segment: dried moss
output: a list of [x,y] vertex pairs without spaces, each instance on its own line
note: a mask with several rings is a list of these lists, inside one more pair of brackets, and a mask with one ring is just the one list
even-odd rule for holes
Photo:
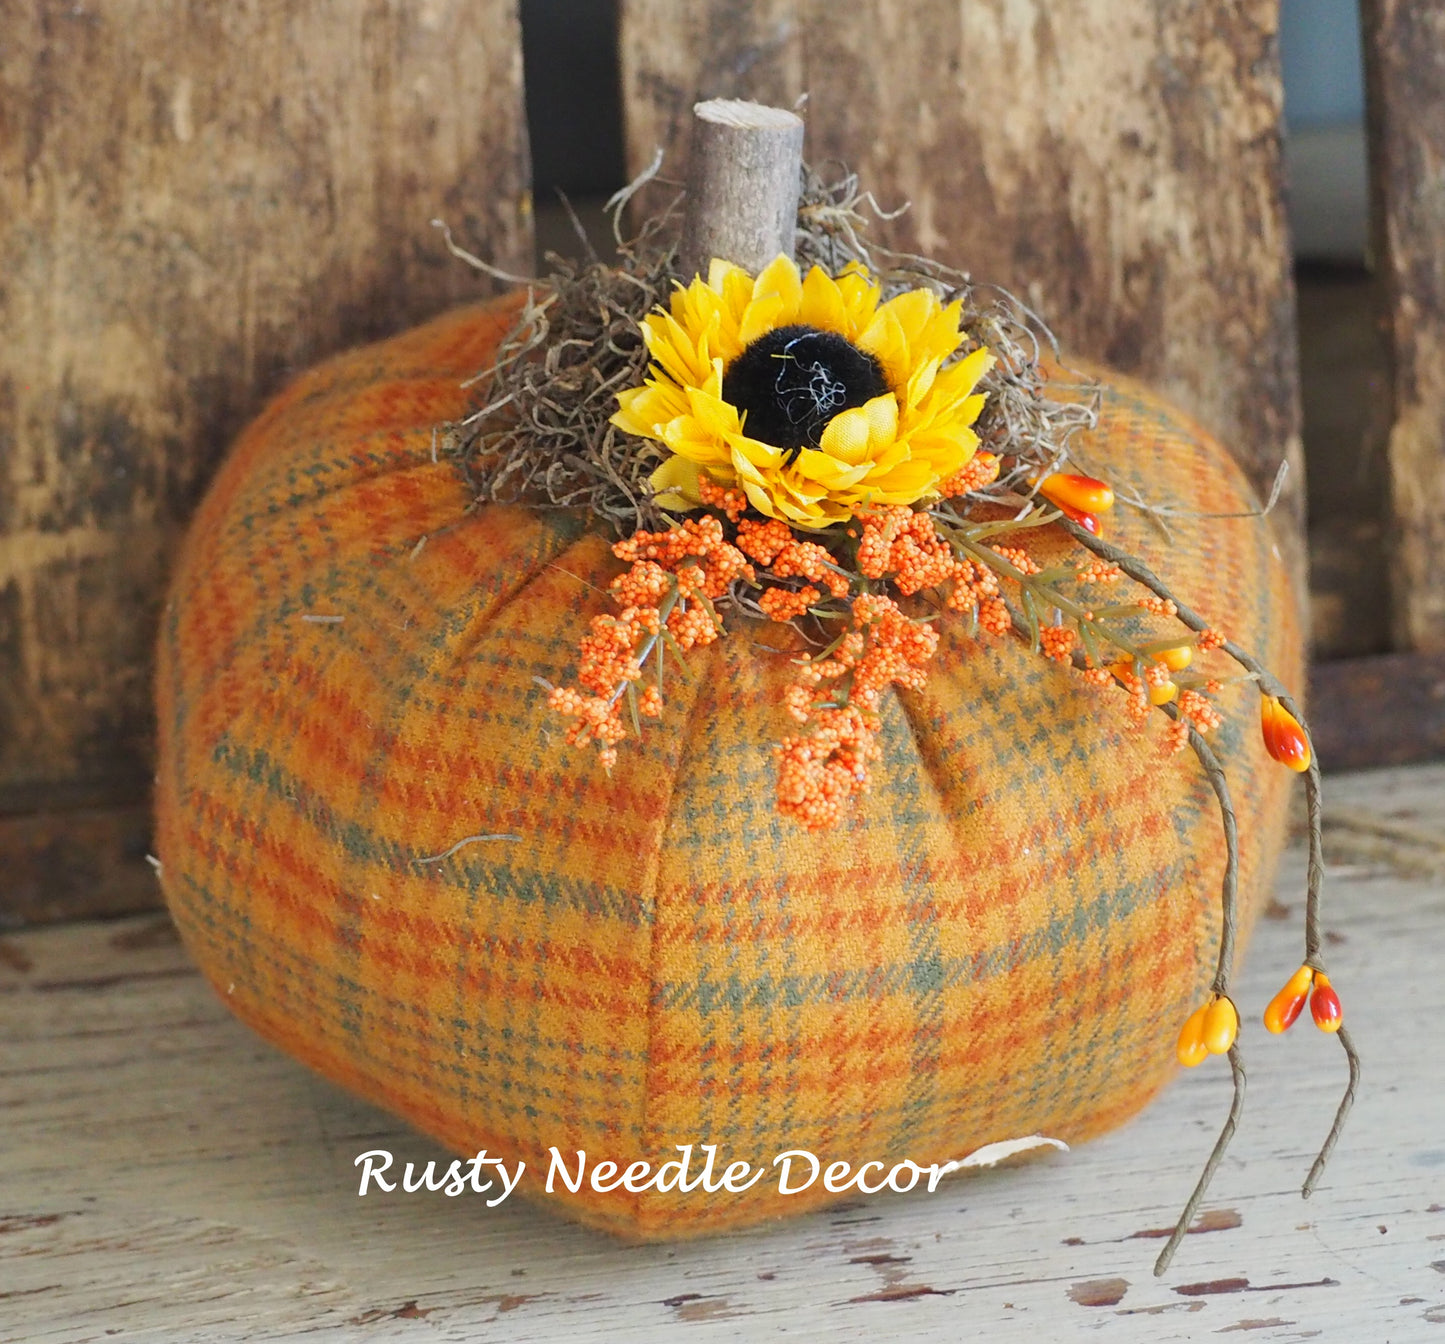
[[[648,312],[666,301],[675,283],[672,268],[680,222],[675,202],[631,240],[620,241],[617,261],[571,264],[554,257],[555,271],[533,288],[514,328],[500,347],[495,365],[476,376],[477,409],[445,432],[443,444],[457,459],[479,500],[588,511],[619,536],[666,525],[667,516],[653,504],[648,479],[668,454],[659,443],[623,433],[610,424],[618,392],[643,382],[649,362],[639,325]],[[805,166],[794,251],[801,269],[816,263],[834,276],[852,261],[860,263],[881,280],[887,297],[909,288],[928,287],[946,303],[961,300],[964,333],[995,353],[998,362],[979,384],[989,397],[975,427],[984,448],[1011,459],[1008,470],[988,492],[1013,502],[1033,491],[1027,480],[1059,468],[1074,433],[1097,423],[1099,391],[1092,383],[1046,383],[1040,363],[1044,350],[1058,354],[1047,326],[1012,295],[939,263],[868,243],[865,210],[883,216],[852,173],[829,180]],[[617,218],[632,190],[616,197]]]

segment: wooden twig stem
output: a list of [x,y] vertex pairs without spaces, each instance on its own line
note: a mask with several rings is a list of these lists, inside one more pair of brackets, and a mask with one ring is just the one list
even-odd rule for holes
[[804,130],[803,121],[791,111],[744,101],[717,99],[696,104],[687,186],[687,200],[678,264],[679,278],[688,283],[696,274],[705,276],[714,257],[730,261],[755,274],[781,253],[792,257],[798,206]]

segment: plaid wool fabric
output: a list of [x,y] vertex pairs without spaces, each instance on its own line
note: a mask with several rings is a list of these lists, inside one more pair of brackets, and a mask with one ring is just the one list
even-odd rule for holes
[[[691,656],[692,683],[668,681],[665,715],[626,743],[610,780],[589,751],[570,748],[535,679],[570,680],[589,617],[608,607],[600,590],[622,565],[574,518],[498,506],[475,511],[455,466],[433,456],[433,426],[468,409],[461,380],[487,364],[517,305],[509,300],[450,314],[396,339],[339,357],[297,379],[242,436],[199,511],[176,571],[160,643],[158,841],[166,896],[190,951],[231,1008],[271,1042],[456,1149],[526,1160],[520,1194],[540,1196],[549,1151],[659,1163],[690,1142],[760,1166],[796,1147],[828,1160],[944,1162],[990,1142],[1040,1132],[1075,1143],[1132,1117],[1173,1074],[1173,1037],[1212,975],[1224,854],[1216,803],[1193,755],[1162,756],[1159,721],[1131,732],[1121,692],[1099,692],[1010,639],[973,640],[946,619],[927,689],[888,700],[874,785],[838,832],[807,833],[775,813],[773,745],[793,728],[781,705],[790,667],[737,619],[728,638]],[[1169,534],[1120,507],[1110,532],[1291,683],[1301,683],[1301,640],[1268,524],[1244,517],[1170,517]],[[1253,507],[1240,473],[1217,443],[1141,388],[1116,382],[1082,460],[1100,475],[1177,510],[1230,515]],[[1293,776],[1264,757],[1255,689],[1241,684],[1219,696],[1226,723],[1214,736],[1239,810],[1246,929],[1270,887]],[[783,1197],[770,1176],[744,1194],[560,1191],[552,1199],[571,1216],[633,1237],[673,1237],[746,1224],[834,1199],[821,1188]]]

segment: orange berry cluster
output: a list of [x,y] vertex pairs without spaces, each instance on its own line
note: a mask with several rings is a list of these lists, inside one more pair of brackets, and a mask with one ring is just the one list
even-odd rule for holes
[[1022,548],[1003,545],[996,545],[991,549],[1021,573],[1032,576],[1041,572],[1041,568]]
[[778,758],[777,807],[781,815],[793,817],[807,830],[826,830],[838,824],[849,801],[866,786],[869,765],[882,754],[876,740],[878,719],[853,705],[818,709],[814,715],[815,730],[808,736],[787,737],[776,749]]
[[1000,467],[1000,459],[988,451],[978,451],[964,467],[938,483],[936,488],[942,497],[948,498],[982,489],[997,479]]
[[1061,663],[1071,662],[1072,654],[1078,638],[1072,627],[1059,626],[1043,627],[1039,633],[1041,651],[1046,657]]
[[976,611],[978,627],[986,633],[998,636],[1006,635],[1013,627],[1013,621],[1005,601],[1002,597],[997,573],[986,564],[960,557],[957,561],[953,573],[953,585],[946,602],[948,609],[963,611]]
[[958,574],[961,563],[952,546],[938,534],[932,518],[925,512],[916,512],[906,506],[884,506],[862,516],[863,531],[858,547],[858,568],[863,577],[878,579],[892,573],[894,586],[900,594],[911,595],[943,583]]
[[[594,617],[579,644],[578,689],[563,687],[549,688],[548,704],[555,712],[574,720],[566,739],[572,745],[597,744],[602,765],[609,770],[617,759],[616,745],[627,736],[621,713],[624,692],[643,677],[643,663],[664,628],[679,648],[686,650],[713,642],[723,631],[711,603],[739,577],[753,578],[754,570],[740,550],[726,541],[720,521],[709,515],[658,533],[641,531],[612,547],[614,554],[631,565],[608,586],[621,611],[616,616],[605,614]],[[662,698],[655,684],[643,690],[637,705],[642,714],[655,718],[662,712]]]
[[[738,577],[754,578],[753,569],[743,552],[726,540],[721,522],[711,514],[690,518],[664,532],[654,533],[639,531],[629,538],[614,544],[612,549],[617,558],[628,562],[653,561],[676,576],[685,576],[685,585],[698,594],[711,598],[720,597]],[[695,575],[686,574],[687,570],[697,570]],[[619,581],[615,580],[612,586],[615,592]]]
[[778,748],[777,806],[781,814],[792,817],[807,830],[822,830],[836,825],[849,801],[866,787],[869,764],[878,758],[879,704],[885,688],[895,685],[918,690],[926,683],[926,664],[936,651],[938,635],[931,625],[910,620],[890,598],[866,594],[853,600],[853,627],[828,657],[815,661],[805,655],[797,678],[784,697],[788,711],[798,721],[812,724],[812,733],[786,738]]
[[704,475],[700,475],[698,484],[700,499],[705,506],[716,509],[727,517],[732,522],[736,523],[748,506],[747,495],[740,489],[731,489],[717,485]]
[[1118,565],[1096,557],[1092,557],[1078,566],[1076,576],[1079,582],[1087,584],[1111,584],[1119,581],[1123,576],[1123,572]]
[[839,598],[846,596],[850,588],[849,578],[838,570],[826,548],[815,543],[799,541],[785,523],[778,520],[757,521],[744,518],[737,526],[737,547],[747,556],[769,570],[772,577],[779,579],[802,577],[826,588],[831,596]]
[[[1191,665],[1194,650],[1186,643],[1160,651],[1139,670],[1133,657],[1127,655],[1108,669],[1088,669],[1083,675],[1092,685],[1103,686],[1115,679],[1130,697],[1128,713],[1134,724],[1141,726],[1149,719],[1151,707],[1176,703],[1177,715],[1164,730],[1163,744],[1166,754],[1181,751],[1189,744],[1191,727],[1201,734],[1207,734],[1220,726],[1223,718],[1214,704],[1197,689],[1180,689],[1171,676]],[[1219,691],[1222,683],[1212,680],[1206,683],[1206,689]]]
[[758,604],[768,618],[777,622],[784,623],[799,617],[821,598],[821,592],[810,584],[801,589],[793,590],[778,586],[767,588],[758,599]]

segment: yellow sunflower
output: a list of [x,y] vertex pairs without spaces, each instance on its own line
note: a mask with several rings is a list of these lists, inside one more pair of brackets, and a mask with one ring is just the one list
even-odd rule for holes
[[835,280],[815,265],[804,279],[792,261],[781,255],[754,279],[736,265],[714,260],[707,276],[673,292],[670,312],[656,311],[644,319],[644,335],[654,363],[643,386],[622,392],[612,422],[626,432],[662,441],[673,453],[650,478],[660,505],[676,512],[700,507],[700,475],[721,486],[742,488],[757,511],[799,528],[820,529],[849,518],[871,504],[911,504],[936,492],[938,483],[969,463],[979,443],[972,427],[986,398],[975,386],[994,360],[982,347],[944,368],[963,343],[957,302],[944,307],[930,290],[912,290],[881,303],[881,287],[860,267],[852,266]]

